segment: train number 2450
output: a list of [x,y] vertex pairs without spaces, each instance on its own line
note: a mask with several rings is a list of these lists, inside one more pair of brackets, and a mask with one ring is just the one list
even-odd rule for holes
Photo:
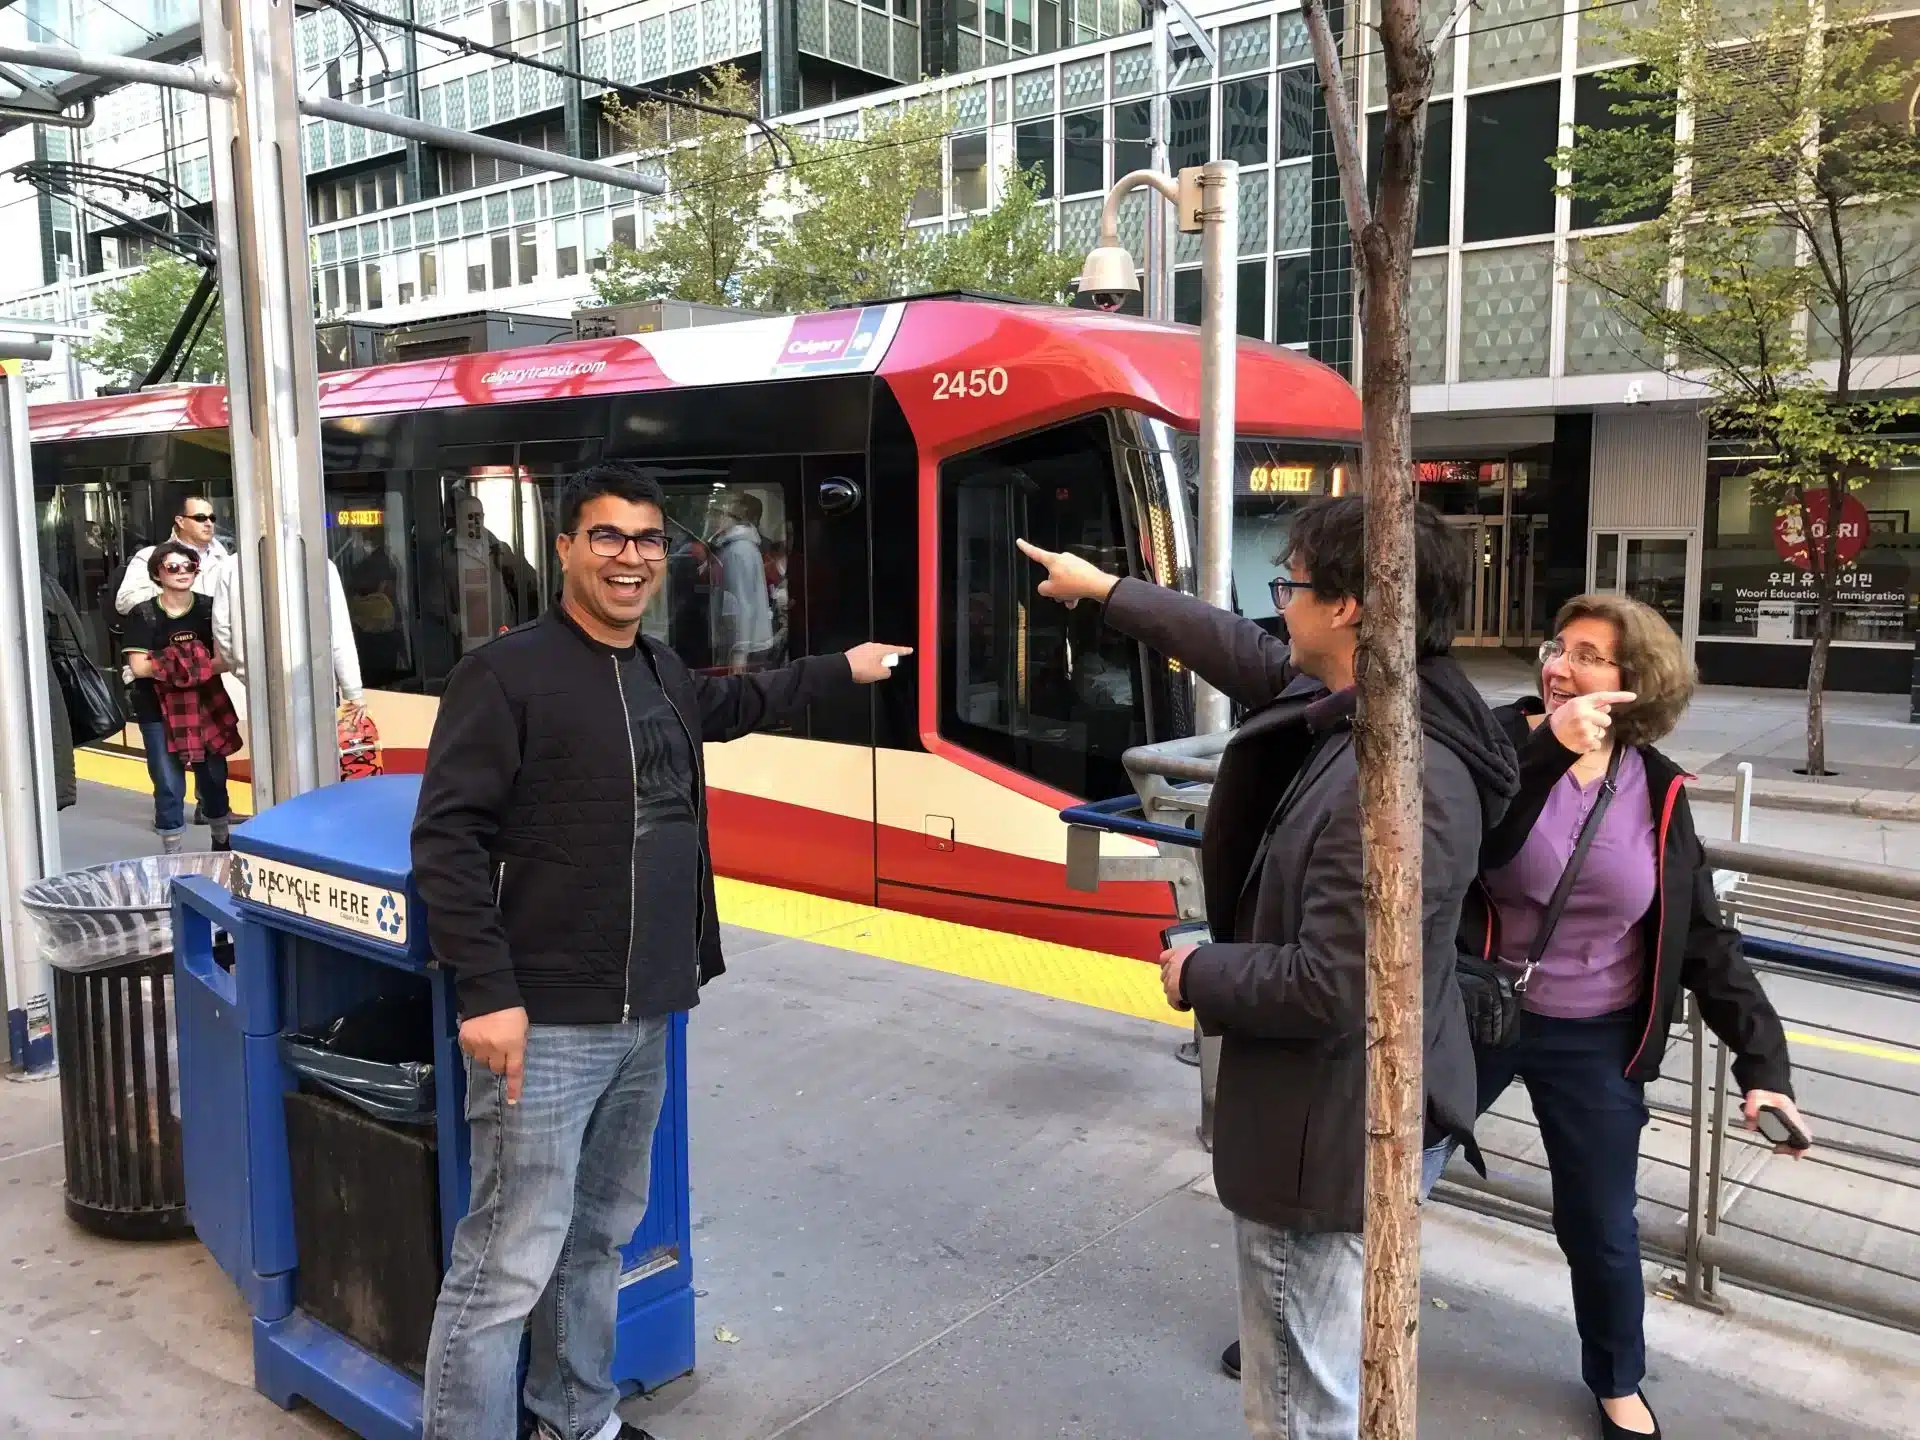
[[997,397],[1005,394],[1009,383],[1006,369],[997,367],[934,373],[934,397],[935,401]]

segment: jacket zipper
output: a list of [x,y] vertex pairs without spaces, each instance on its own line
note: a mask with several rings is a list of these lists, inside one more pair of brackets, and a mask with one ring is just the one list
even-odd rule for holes
[[619,670],[620,659],[617,655],[611,658],[615,668],[616,691],[620,699],[630,761],[630,796],[632,809],[630,821],[629,904],[629,921],[628,936],[623,961],[623,988],[622,1023],[629,1022],[632,964],[637,909],[638,787],[637,762],[631,728],[631,715]]
[[682,730],[689,746],[689,757],[693,768],[695,788],[697,875],[696,904],[696,982],[699,975],[699,947],[704,934],[705,913],[704,895],[707,861],[705,850],[704,787],[701,752],[678,706],[663,681],[660,689]]
[[1667,902],[1667,875],[1666,848],[1671,819],[1677,797],[1688,777],[1681,775],[1671,780],[1664,803],[1657,834],[1655,855],[1657,883],[1658,913],[1652,972],[1649,988],[1649,1014],[1640,1042],[1622,1074],[1629,1079],[1638,1064],[1653,1033],[1661,1007],[1660,976],[1665,940],[1665,921]]
[[503,902],[505,862],[501,861],[497,863],[496,872],[495,899],[497,910]]

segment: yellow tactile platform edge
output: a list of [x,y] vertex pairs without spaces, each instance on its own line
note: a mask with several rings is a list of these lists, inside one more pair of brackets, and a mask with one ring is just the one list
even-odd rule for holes
[[716,880],[721,919],[730,924],[1038,994],[1190,1030],[1192,1018],[1173,1011],[1165,1001],[1156,967],[1138,960],[729,879]]

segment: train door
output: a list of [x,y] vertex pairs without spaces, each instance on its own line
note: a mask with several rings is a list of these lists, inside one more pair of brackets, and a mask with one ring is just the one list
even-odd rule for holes
[[881,903],[1098,949],[1133,952],[1169,908],[1165,885],[1105,886],[1096,896],[1068,890],[1065,883],[1065,832],[1056,811],[1077,799],[1103,799],[1130,791],[1120,756],[1150,738],[1143,649],[1104,625],[1097,606],[1067,607],[1035,593],[1039,574],[1013,543],[1022,537],[1048,549],[1072,551],[1114,574],[1139,574],[1144,570],[1135,526],[1123,502],[1109,419],[1102,414],[1005,441],[950,459],[940,466],[937,545],[937,603],[935,656],[922,658],[921,675],[937,685],[929,753],[879,752],[879,876]]
[[[718,677],[776,667],[805,656],[839,653],[871,636],[871,617],[864,506],[865,458],[845,454],[632,461],[663,486],[670,545],[666,583],[642,622],[646,632],[672,647],[695,673]],[[872,731],[871,699],[863,692],[815,704],[799,721],[707,750],[710,828],[717,870],[733,877],[871,903],[874,897]]]
[[82,620],[83,640],[92,659],[111,672],[117,671],[122,620],[113,603],[130,555],[136,547],[127,532],[125,486],[90,479],[58,484],[42,495],[40,544],[42,567],[71,599]]

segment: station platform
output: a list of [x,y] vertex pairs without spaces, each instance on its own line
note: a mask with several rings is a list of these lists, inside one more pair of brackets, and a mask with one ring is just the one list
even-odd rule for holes
[[[708,989],[691,1026],[692,1167],[700,1358],[696,1375],[622,1407],[662,1440],[1010,1440],[1062,1436],[1094,1440],[1226,1440],[1244,1434],[1236,1388],[1216,1368],[1235,1323],[1231,1222],[1211,1194],[1208,1159],[1195,1141],[1196,1079],[1172,1054],[1183,1025],[1113,965],[1151,977],[1151,967],[961,930],[747,887],[726,889],[730,973]],[[285,1414],[253,1390],[243,1309],[197,1242],[150,1246],[101,1242],[63,1217],[56,1086],[0,1082],[0,1437],[340,1436],[343,1432],[311,1410]],[[1650,1296],[1651,1395],[1669,1434],[1684,1439],[1911,1436],[1920,1407],[1920,1338],[1738,1291],[1734,1313],[1719,1317]],[[1436,1206],[1425,1216],[1421,1365],[1421,1433],[1435,1437],[1586,1437],[1597,1429],[1581,1384],[1564,1267],[1549,1236]],[[89,862],[86,846],[145,849],[141,798],[88,785],[81,806],[63,816],[71,865]]]

